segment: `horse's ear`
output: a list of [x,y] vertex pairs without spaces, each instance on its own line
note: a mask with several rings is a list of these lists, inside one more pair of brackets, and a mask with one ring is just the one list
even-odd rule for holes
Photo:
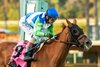
[[72,25],[72,23],[68,20],[66,18],[66,21],[69,27],[73,26]]
[[62,23],[61,26],[63,29],[66,27],[66,24]]
[[73,24],[77,24],[77,20],[75,18],[73,21]]

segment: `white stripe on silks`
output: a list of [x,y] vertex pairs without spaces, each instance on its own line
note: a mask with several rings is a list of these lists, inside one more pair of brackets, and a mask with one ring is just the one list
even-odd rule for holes
[[34,13],[27,18],[26,20],[28,23],[32,23],[33,22],[32,19],[37,15],[43,13],[41,12],[37,12],[35,13]]
[[43,19],[45,16],[46,12],[43,12],[42,17]]

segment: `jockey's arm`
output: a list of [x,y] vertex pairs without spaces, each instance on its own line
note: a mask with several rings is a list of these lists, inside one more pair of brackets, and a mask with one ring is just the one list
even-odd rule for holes
[[54,39],[56,38],[56,34],[54,30],[54,24],[52,24],[51,27],[48,28],[49,33],[51,34],[51,38]]
[[29,25],[31,24],[26,23],[25,19],[26,21],[25,17],[26,16],[22,17],[21,18],[19,21],[19,27],[25,32],[31,35],[33,35],[33,30],[32,26]]
[[34,35],[37,36],[41,37],[46,36],[47,36],[47,33],[45,33],[42,31],[41,31],[43,27],[43,23],[41,23],[39,17],[38,17],[35,23],[34,28]]
[[55,36],[56,35],[54,31],[54,24],[53,24],[48,28],[48,32],[53,36]]

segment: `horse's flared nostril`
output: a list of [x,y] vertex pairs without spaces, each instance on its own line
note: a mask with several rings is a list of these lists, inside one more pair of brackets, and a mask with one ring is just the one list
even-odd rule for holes
[[86,43],[87,44],[91,44],[88,40]]

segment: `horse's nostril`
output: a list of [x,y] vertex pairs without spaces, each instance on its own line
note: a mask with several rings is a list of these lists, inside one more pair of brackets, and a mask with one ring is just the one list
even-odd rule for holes
[[86,44],[90,44],[89,40],[88,42],[87,40]]

